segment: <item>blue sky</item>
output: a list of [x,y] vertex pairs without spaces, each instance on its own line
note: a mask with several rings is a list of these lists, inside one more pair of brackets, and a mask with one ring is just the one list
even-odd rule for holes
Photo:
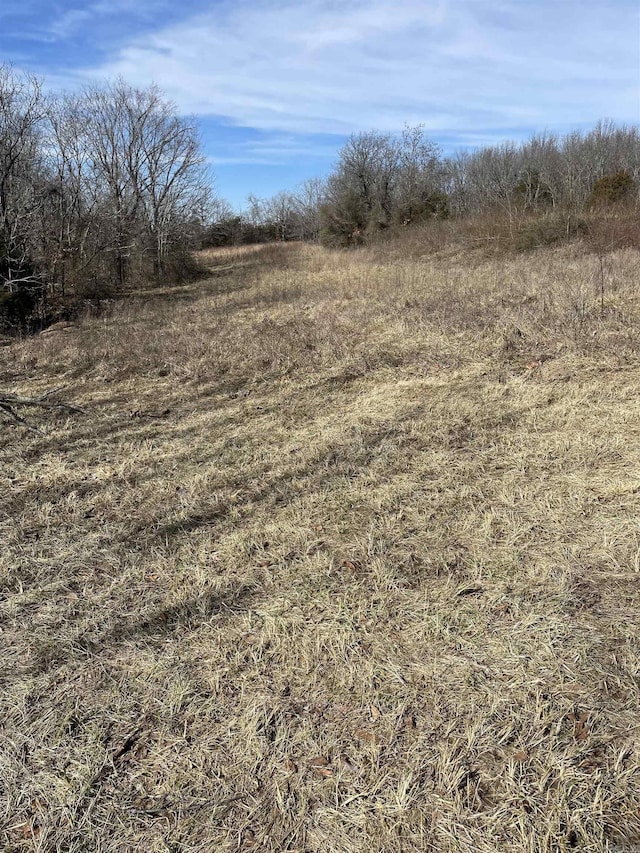
[[640,122],[640,5],[637,0],[338,0],[97,0],[3,0],[0,9],[0,60],[44,75],[50,88],[74,89],[89,81],[120,75],[136,86],[156,82],[184,113],[199,116],[206,150],[216,175],[218,193],[240,208],[250,191],[263,197],[329,171],[340,145],[351,132],[372,129],[400,132],[405,122],[425,124],[428,135],[447,151],[507,139],[521,139],[534,131],[584,129],[603,117],[626,123]]

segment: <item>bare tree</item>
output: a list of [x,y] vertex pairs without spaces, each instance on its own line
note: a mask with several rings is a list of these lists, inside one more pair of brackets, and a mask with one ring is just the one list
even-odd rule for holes
[[27,290],[40,286],[41,278],[36,262],[33,237],[34,225],[42,199],[42,180],[40,150],[40,140],[47,107],[40,83],[34,76],[20,73],[6,65],[0,67],[0,284],[5,291]]
[[579,211],[585,206],[597,181],[608,175],[627,173],[636,186],[636,199],[640,189],[640,135],[637,127],[617,127],[610,122],[599,122],[593,130],[585,134],[575,131],[561,138],[551,134],[537,135],[520,144],[506,143],[456,155],[447,161],[447,184],[452,208],[457,214],[486,212],[491,209],[503,210],[511,219],[518,215],[551,208]]
[[320,210],[326,196],[326,182],[318,178],[313,178],[305,181],[294,194],[293,198],[294,206],[294,234],[297,239],[315,241],[319,239],[321,228],[321,219]]
[[433,215],[444,215],[447,207],[444,194],[445,176],[438,147],[426,138],[422,126],[406,127],[400,139],[390,135],[371,132],[352,136],[340,152],[337,165],[327,182],[324,201],[321,207],[324,230],[330,238],[344,243],[355,237],[359,239],[362,233],[378,231],[398,222],[407,222]]
[[129,168],[134,186],[144,208],[147,225],[154,248],[154,266],[157,277],[163,277],[165,270],[165,260],[173,247],[189,242],[188,224],[204,217],[211,198],[211,181],[201,149],[198,131],[194,122],[182,119],[175,115],[173,106],[161,98],[154,88],[144,92],[130,89],[124,92],[128,120],[135,133],[137,144],[129,148]]
[[181,118],[155,87],[136,89],[119,80],[111,84],[89,87],[79,95],[44,96],[39,79],[0,65],[0,306],[5,325],[32,311],[35,302],[44,307],[47,296],[93,292],[103,295],[113,283],[123,288],[133,275],[164,277],[186,259],[188,251],[200,237],[213,199],[211,181],[194,121]]
[[444,191],[445,176],[439,147],[425,136],[423,125],[412,126],[406,125],[402,133],[400,145],[395,204],[395,218],[405,224],[438,215],[443,215],[448,208]]
[[347,244],[354,235],[368,230],[375,231],[385,227],[392,223],[395,185],[400,159],[399,144],[390,135],[373,132],[352,135],[340,152],[337,166],[327,181],[326,196],[322,209],[323,229],[330,239]]
[[286,241],[294,238],[294,233],[296,210],[296,199],[291,193],[282,191],[270,198],[260,199],[254,196],[249,196],[251,221],[254,225],[261,229],[266,239],[274,239],[280,241]]
[[211,199],[211,182],[195,124],[176,115],[174,106],[165,100],[154,86],[144,90],[133,88],[120,80],[107,86],[88,88],[74,108],[81,118],[82,150],[88,153],[92,183],[97,192],[93,210],[100,222],[101,232],[108,240],[100,240],[103,252],[109,251],[113,254],[117,281],[122,286],[126,282],[131,258],[151,255],[155,276],[164,277],[167,257],[187,243],[193,221],[205,219],[207,206]]

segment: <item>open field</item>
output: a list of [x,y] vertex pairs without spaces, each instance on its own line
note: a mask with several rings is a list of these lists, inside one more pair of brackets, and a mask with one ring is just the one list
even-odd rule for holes
[[209,253],[210,278],[181,288],[142,294],[104,314],[0,348],[0,390],[33,396],[63,385],[62,398],[83,406],[85,414],[20,408],[37,433],[0,416],[0,624],[1,632],[0,849],[9,853],[276,851],[332,853],[430,851],[640,851],[640,289],[640,252],[625,249],[596,256],[576,245],[492,260],[452,250],[406,260],[377,248],[344,253],[299,244]]

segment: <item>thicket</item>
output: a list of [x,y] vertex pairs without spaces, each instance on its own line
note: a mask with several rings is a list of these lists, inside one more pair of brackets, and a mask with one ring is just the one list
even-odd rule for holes
[[247,210],[237,215],[224,201],[218,204],[218,216],[203,234],[203,244],[208,247],[236,245],[296,240],[318,241],[321,231],[321,209],[325,196],[325,183],[320,179],[308,179],[294,192],[280,192],[270,198],[262,199],[255,196],[249,196]]
[[[311,233],[330,245],[354,245],[371,239],[387,230],[433,220],[461,220],[482,232],[479,221],[487,228],[506,230],[513,248],[524,249],[581,235],[585,230],[584,212],[610,212],[637,207],[640,193],[640,132],[638,127],[618,127],[610,122],[601,122],[587,133],[576,132],[563,136],[549,134],[537,135],[522,143],[505,143],[444,157],[440,149],[426,137],[422,127],[406,127],[400,137],[372,132],[353,135],[341,150],[335,166],[327,180],[315,183],[313,204],[302,207],[296,194],[281,193],[273,199],[255,203],[242,220],[249,229],[259,223],[264,239],[308,239]],[[311,230],[301,224],[301,220],[315,223]]]
[[44,324],[54,312],[67,309],[75,300],[106,296],[138,282],[181,277],[192,267],[190,249],[202,238],[211,199],[211,184],[195,123],[180,117],[154,86],[140,91],[121,81],[87,88],[79,95],[45,95],[40,79],[0,65],[0,326],[8,327]]
[[498,209],[510,216],[559,209],[578,211],[586,208],[599,184],[607,185],[612,175],[622,176],[631,198],[634,190],[637,202],[640,176],[640,133],[638,127],[616,127],[612,122],[600,122],[589,133],[574,132],[564,136],[549,134],[537,135],[520,144],[507,143],[460,154],[446,161],[448,180],[447,191],[453,212],[458,215],[481,213]]

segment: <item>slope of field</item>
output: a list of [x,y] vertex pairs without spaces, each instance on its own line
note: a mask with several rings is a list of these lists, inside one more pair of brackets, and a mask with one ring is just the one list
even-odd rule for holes
[[590,257],[578,246],[489,261],[453,253],[409,260],[372,250],[341,253],[299,245],[208,254],[211,277],[193,286],[141,294],[109,312],[0,349],[0,390],[33,396],[64,385],[60,395],[86,411],[18,409],[35,430],[3,418],[0,454],[1,850],[16,852],[375,851],[616,851],[640,849],[639,589],[640,551],[640,254],[629,250]]

